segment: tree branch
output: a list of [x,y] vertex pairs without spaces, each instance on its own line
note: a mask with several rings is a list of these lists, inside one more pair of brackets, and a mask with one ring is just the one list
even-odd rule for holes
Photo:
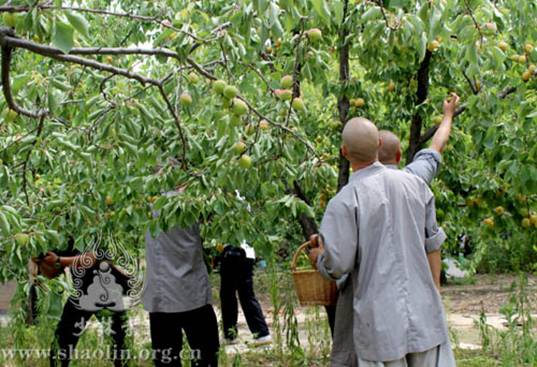
[[[345,24],[349,9],[349,5],[348,0],[345,0],[344,5],[342,23],[340,26],[339,37],[339,68],[340,84],[345,85],[349,82],[350,78],[349,49],[349,45],[346,40],[349,33],[348,27]],[[348,182],[350,174],[350,164],[340,151],[337,187],[337,191],[340,191]],[[338,108],[340,123],[341,121],[342,131],[348,119],[350,104],[346,93],[342,93],[338,100]]]
[[33,118],[40,118],[48,114],[48,110],[44,109],[38,110],[37,112],[33,112],[20,107],[14,100],[11,87],[10,77],[11,61],[13,48],[3,41],[9,35],[13,35],[14,31],[10,28],[0,27],[0,45],[2,46],[1,53],[2,56],[1,69],[2,88],[8,107],[19,114]]
[[[438,129],[438,124],[429,128],[420,138],[420,146],[422,145],[432,138]],[[517,88],[515,87],[508,87],[503,90],[497,94],[498,99],[504,99],[508,97],[512,93],[516,92]],[[464,104],[456,110],[454,114],[454,118],[455,118],[464,112],[467,108]]]
[[[422,104],[427,98],[429,86],[429,67],[432,56],[432,52],[427,50],[418,70],[417,75],[417,80],[418,84],[416,96],[416,101],[415,105],[416,107]],[[409,147],[407,153],[407,162],[411,162],[414,156],[420,148],[421,140],[421,132],[423,121],[420,111],[418,110],[413,114],[410,130]]]
[[31,154],[38,140],[38,139],[42,132],[44,124],[45,115],[43,115],[39,117],[39,122],[38,124],[36,136],[32,143],[32,144],[26,156],[25,160],[23,164],[23,174],[22,172],[23,181],[22,185],[25,196],[26,202],[29,207],[30,203],[27,187],[27,166],[31,156]]
[[178,129],[180,137],[182,144],[182,160],[181,164],[183,169],[187,170],[187,160],[186,156],[187,152],[187,143],[186,138],[181,125],[179,117],[176,112],[164,90],[164,88],[161,83],[159,86],[159,91],[166,104],[168,109],[173,117],[175,125]]
[[[162,82],[132,72],[126,69],[119,68],[106,64],[69,54],[64,54],[60,49],[36,43],[32,41],[20,39],[15,37],[6,35],[4,31],[0,31],[0,43],[3,47],[14,48],[20,48],[28,50],[34,53],[61,61],[73,63],[118,75],[135,80],[144,85],[149,84],[159,87]],[[115,54],[140,54],[138,53],[149,54],[143,49],[109,49],[103,48],[99,50],[98,48],[80,49],[73,49],[73,54],[92,54],[103,54],[115,52]],[[161,50],[153,50],[154,54],[169,54]],[[141,51],[137,53],[132,50]]]

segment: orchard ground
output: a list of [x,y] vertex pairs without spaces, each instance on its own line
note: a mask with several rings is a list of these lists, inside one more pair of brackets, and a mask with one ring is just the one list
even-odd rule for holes
[[[330,337],[324,310],[316,307],[301,307],[296,304],[290,277],[283,273],[278,274],[278,297],[284,301],[276,319],[271,298],[274,291],[271,286],[274,280],[268,272],[257,272],[256,277],[256,291],[273,334],[274,345],[270,347],[252,347],[252,337],[247,327],[243,314],[239,311],[239,343],[225,346],[225,354],[221,358],[223,366],[251,366],[255,365],[272,366],[329,366]],[[515,275],[476,275],[476,276],[450,283],[442,288],[442,294],[448,317],[452,343],[456,351],[458,365],[462,367],[481,366],[502,366],[499,356],[482,349],[483,337],[483,324],[480,324],[480,318],[495,331],[506,331],[509,324],[501,310],[509,304],[513,291],[512,286],[519,278]],[[150,342],[147,314],[140,307],[131,312],[130,324],[134,332],[134,348],[149,348]],[[94,320],[88,332],[81,338],[79,349],[97,349],[103,345],[98,336],[102,326]],[[537,319],[537,276],[529,276],[525,293],[528,297],[529,313]],[[2,328],[0,330],[1,349],[10,348],[13,339],[5,324],[8,316],[3,316]],[[46,361],[33,359],[23,364],[1,360],[3,366],[47,366]],[[46,348],[48,342],[42,331],[34,330],[32,336],[27,336],[29,343],[32,338],[38,339],[39,347]],[[216,312],[220,316],[218,295],[219,277],[214,273],[212,277]],[[95,361],[81,362],[75,366],[97,366]],[[142,366],[151,365],[148,361],[136,364]],[[99,362],[98,366],[108,366],[107,362]],[[537,329],[533,327],[533,333],[537,336]]]

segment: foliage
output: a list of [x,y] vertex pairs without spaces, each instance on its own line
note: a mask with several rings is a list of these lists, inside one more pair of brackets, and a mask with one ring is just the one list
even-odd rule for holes
[[521,274],[516,282],[513,283],[509,302],[503,306],[501,311],[507,322],[507,326],[506,330],[495,330],[486,324],[486,316],[482,313],[479,324],[481,337],[484,351],[490,355],[496,356],[500,361],[502,366],[534,366],[537,362],[537,340],[535,330],[535,322],[532,317],[532,313],[531,305],[528,301],[528,279],[526,275]]
[[[177,224],[185,226],[201,220],[206,244],[252,242],[262,256],[271,258],[282,245],[297,244],[303,239],[297,219],[302,217],[320,219],[327,200],[335,194],[341,126],[339,114],[349,99],[363,98],[364,106],[350,108],[349,116],[362,115],[399,134],[405,144],[417,141],[409,133],[411,125],[422,136],[432,127],[446,93],[455,90],[464,100],[439,179],[434,186],[441,221],[449,233],[448,251],[458,252],[457,236],[466,232],[476,256],[474,265],[487,270],[534,269],[537,262],[535,210],[537,205],[537,93],[537,78],[530,74],[527,82],[521,76],[537,62],[537,6],[533,0],[420,0],[360,1],[335,0],[175,1],[89,0],[37,5],[35,1],[13,0],[2,9],[4,21],[22,40],[55,47],[62,52],[41,54],[18,47],[12,52],[10,82],[16,102],[28,111],[49,111],[41,120],[8,109],[7,100],[0,101],[0,262],[0,279],[26,279],[26,260],[51,248],[65,247],[67,236],[73,236],[80,250],[95,236],[121,237],[133,255],[139,255],[146,229],[156,231]],[[280,81],[285,74],[293,76],[293,95],[303,97],[305,111],[295,110],[281,91]],[[239,100],[225,98],[214,90],[218,78],[237,88]],[[351,79],[340,81],[341,56],[348,47]],[[94,62],[83,66],[68,61],[75,57]],[[180,196],[162,195],[177,188],[187,188]],[[427,65],[426,79],[418,79],[418,70]],[[305,197],[295,196],[294,185],[299,185]],[[115,47],[116,51],[93,49],[88,47]],[[179,101],[188,92],[192,103]],[[500,215],[492,211],[501,205],[505,211]],[[131,48],[154,50],[149,55]],[[242,140],[247,150],[235,146]],[[155,219],[150,211],[161,212]],[[425,89],[424,101],[418,95]],[[521,226],[527,218],[530,227]]]

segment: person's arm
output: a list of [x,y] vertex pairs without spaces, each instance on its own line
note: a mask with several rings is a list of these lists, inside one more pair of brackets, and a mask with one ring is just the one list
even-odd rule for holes
[[74,256],[67,256],[69,257],[59,256],[53,252],[48,252],[42,261],[49,266],[53,266],[57,264],[63,268],[75,265],[81,268],[90,268],[96,263],[96,258],[94,254],[89,252],[84,253],[80,255]]
[[442,228],[438,227],[436,216],[434,195],[427,186],[426,191],[427,199],[426,203],[425,234],[425,249],[431,273],[435,284],[438,289],[440,289],[440,278],[442,262],[441,259],[441,247],[447,237]]
[[441,283],[441,270],[442,266],[441,253],[440,249],[429,253],[427,255],[428,260],[431,271],[435,285],[440,291]]
[[320,245],[310,250],[310,261],[324,277],[335,280],[352,271],[356,265],[356,257],[358,245],[358,229],[356,221],[356,216],[352,207],[341,198],[336,197],[329,202],[320,227],[320,234],[317,241],[313,240],[311,245],[315,246],[316,242]]
[[449,97],[444,101],[443,108],[444,112],[443,119],[433,137],[431,143],[430,148],[440,153],[444,151],[450,136],[451,132],[453,118],[460,99],[459,96],[452,92]]

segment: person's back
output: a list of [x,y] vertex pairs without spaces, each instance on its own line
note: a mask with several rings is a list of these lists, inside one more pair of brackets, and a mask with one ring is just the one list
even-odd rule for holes
[[448,337],[439,293],[436,289],[426,256],[426,248],[432,249],[444,241],[443,232],[426,234],[426,229],[437,224],[426,223],[433,220],[428,212],[434,204],[432,193],[424,182],[411,174],[386,168],[377,163],[353,174],[348,185],[332,200],[329,206],[345,206],[355,219],[358,243],[356,251],[340,253],[341,258],[350,257],[356,261],[336,261],[347,264],[345,269],[333,264],[330,270],[333,274],[344,273],[351,267],[354,287],[354,342],[360,358],[375,361],[385,361],[398,359],[409,353],[421,352],[446,342]]
[[191,365],[202,367],[216,367],[218,363],[219,340],[217,319],[211,303],[211,287],[209,281],[207,268],[204,262],[202,242],[198,224],[185,229],[176,226],[154,236],[148,231],[146,235],[146,280],[142,298],[145,310],[149,312],[150,330],[152,343],[154,366],[181,366],[181,357],[184,357],[182,331],[184,331],[191,350],[195,352],[191,357]]
[[146,235],[146,284],[143,299],[144,305],[148,311],[168,312],[178,312],[187,311],[202,306],[211,302],[211,293],[207,268],[203,259],[203,250],[198,224],[186,229],[175,227],[160,233],[155,239],[148,231]]

